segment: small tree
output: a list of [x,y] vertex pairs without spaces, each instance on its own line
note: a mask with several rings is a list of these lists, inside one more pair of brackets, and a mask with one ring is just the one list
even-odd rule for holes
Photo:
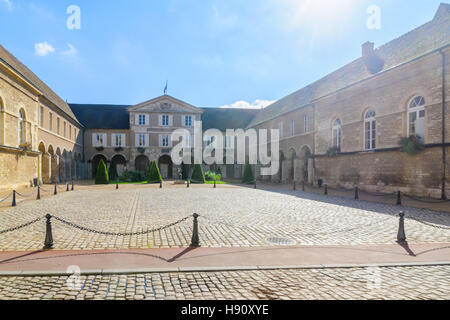
[[96,184],[109,184],[109,177],[106,166],[105,162],[101,159],[98,166],[96,174],[95,183]]
[[118,176],[117,167],[115,162],[111,162],[111,163],[109,171],[109,176],[110,180],[117,180]]
[[149,171],[148,178],[148,183],[158,183],[162,182],[162,178],[157,164],[154,160],[151,164]]
[[205,178],[202,167],[200,164],[195,164],[191,178],[191,182],[194,183],[198,183],[202,184],[205,183]]
[[256,181],[255,180],[254,176],[253,171],[250,164],[248,163],[246,163],[244,170],[244,172],[242,182],[245,184],[252,184]]

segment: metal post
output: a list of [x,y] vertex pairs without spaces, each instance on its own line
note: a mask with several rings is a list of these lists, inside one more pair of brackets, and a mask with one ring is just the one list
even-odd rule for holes
[[355,190],[355,200],[359,200],[359,189],[356,185]]
[[196,213],[194,213],[193,216],[194,219],[193,224],[193,233],[190,247],[198,247],[200,246],[198,230],[198,219],[199,215]]
[[402,205],[401,192],[402,191],[398,191],[397,194],[397,205]]
[[402,210],[399,215],[400,216],[399,227],[397,238],[397,243],[404,243],[406,242],[406,238],[404,224],[405,213]]
[[324,189],[324,194],[327,195],[328,195],[328,186],[329,185],[325,184]]
[[69,192],[69,183],[67,183],[66,188],[66,192]]
[[117,180],[116,182],[116,190],[120,189],[119,188],[119,185]]
[[254,183],[254,189],[257,189],[257,183],[255,178]]
[[37,189],[38,187],[37,194],[37,200],[40,200],[41,198],[40,191],[40,187],[38,184],[38,186]]
[[13,196],[12,203],[12,207],[15,207],[16,205],[16,192],[17,191],[13,190]]
[[54,191],[54,195],[57,195],[57,185],[55,182]]
[[302,181],[302,191],[305,192],[305,181]]
[[191,187],[190,186],[190,182],[188,178],[187,183],[187,188]]
[[160,189],[162,189],[162,181],[160,181]]
[[51,220],[52,216],[49,214],[47,214],[46,217],[46,235],[44,245],[44,249],[52,249],[53,247],[53,240],[52,231]]
[[293,185],[293,189],[295,192],[297,188],[296,187],[296,183],[294,180]]
[[216,180],[214,180],[214,188],[216,188]]
[[72,182],[71,191],[74,191],[74,182],[72,179]]

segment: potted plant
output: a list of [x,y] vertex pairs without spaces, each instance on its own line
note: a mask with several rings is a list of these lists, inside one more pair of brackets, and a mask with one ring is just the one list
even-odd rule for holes
[[104,151],[104,147],[100,146],[101,147],[96,147],[96,150],[99,151],[99,152]]
[[419,136],[415,135],[413,135],[407,138],[402,138],[399,143],[402,151],[412,156],[418,154],[424,147],[424,145],[422,141]]
[[139,153],[144,154],[145,152],[145,148],[141,147],[138,147],[137,150]]

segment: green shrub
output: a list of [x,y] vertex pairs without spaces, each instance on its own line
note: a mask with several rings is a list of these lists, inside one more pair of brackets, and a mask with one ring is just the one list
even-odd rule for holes
[[419,136],[415,135],[413,135],[408,138],[402,138],[399,143],[401,147],[402,151],[406,152],[409,155],[414,155],[418,154],[423,148],[424,146]]
[[221,174],[217,174],[212,171],[209,170],[204,173],[206,180],[211,181],[220,181],[221,179]]
[[162,182],[162,178],[157,164],[156,161],[153,161],[150,166],[148,177],[148,183],[158,183]]
[[335,157],[338,154],[339,150],[338,148],[334,146],[334,147],[329,148],[327,151],[327,156],[331,158],[331,157]]
[[109,178],[105,162],[104,163],[103,158],[99,163],[96,174],[95,183],[96,184],[109,184]]
[[191,182],[194,183],[198,183],[202,184],[205,183],[205,178],[202,167],[200,164],[195,164],[194,167],[191,178]]
[[253,176],[253,171],[250,164],[248,162],[245,166],[242,181],[245,184],[253,184],[255,181],[254,174]]
[[116,163],[114,162],[112,162],[110,166],[109,173],[109,179],[115,181],[113,180],[117,180],[118,176]]

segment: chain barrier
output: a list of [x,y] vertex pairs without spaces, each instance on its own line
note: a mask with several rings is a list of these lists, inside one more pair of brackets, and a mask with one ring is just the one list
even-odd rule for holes
[[36,223],[42,219],[43,218],[38,218],[34,220],[29,222],[22,225],[17,226],[12,228],[1,231],[0,230],[0,234],[2,234],[12,232],[29,226],[35,223]]
[[97,230],[82,226],[76,224],[63,219],[56,216],[52,216],[54,219],[68,226],[84,231],[92,233],[105,235],[112,236],[125,236],[142,235],[157,232],[171,227],[181,223],[192,217],[192,215],[190,215],[177,221],[173,223],[153,229],[137,232],[120,233],[99,231]]
[[450,200],[437,200],[429,199],[431,200],[420,199],[412,196],[406,195],[404,194],[403,196],[411,200],[417,201],[420,202],[432,204],[437,203],[435,204],[444,203],[450,202]]
[[0,204],[1,203],[5,201],[11,197],[12,195],[12,191],[8,196],[0,200]]
[[409,216],[405,218],[407,218],[419,223],[427,226],[432,227],[443,230],[450,230],[450,227],[446,227],[437,225],[420,220],[419,219],[414,217]]
[[34,191],[30,194],[24,195],[16,191],[15,193],[19,196],[23,198],[28,198],[34,195],[37,191],[36,189],[35,191]]
[[391,193],[383,193],[371,192],[359,189],[360,194],[361,193],[370,195],[376,197],[393,197],[397,195],[397,192]]

